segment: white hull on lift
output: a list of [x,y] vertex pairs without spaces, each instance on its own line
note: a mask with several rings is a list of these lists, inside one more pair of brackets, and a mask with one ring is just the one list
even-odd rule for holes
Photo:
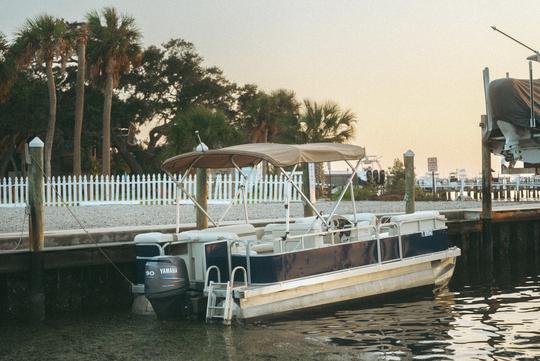
[[453,275],[456,259],[461,253],[459,248],[453,247],[448,250],[388,263],[372,265],[330,273],[322,275],[282,282],[266,286],[254,286],[244,289],[237,289],[234,295],[239,297],[239,306],[236,310],[238,319],[249,319],[348,301],[431,285],[436,289],[446,286]]

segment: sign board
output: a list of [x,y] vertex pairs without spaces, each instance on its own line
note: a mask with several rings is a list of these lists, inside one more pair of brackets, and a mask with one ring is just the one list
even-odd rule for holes
[[426,160],[428,160],[428,171],[431,172],[436,172],[438,171],[437,158],[438,157],[430,157]]

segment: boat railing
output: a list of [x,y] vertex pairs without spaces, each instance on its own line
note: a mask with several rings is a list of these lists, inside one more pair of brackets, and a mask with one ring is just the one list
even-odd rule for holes
[[233,241],[229,241],[228,257],[229,269],[229,277],[234,283],[234,272],[238,266],[233,270],[231,269],[232,261],[231,257],[232,251],[232,247],[239,244],[244,244],[246,252],[246,270],[245,268],[247,274],[245,278],[247,284],[250,285],[251,283],[251,264],[250,260],[251,252],[251,243],[260,243],[260,240],[235,240]]
[[[418,219],[406,220],[395,222],[380,223],[376,225],[365,225],[357,227],[334,229],[309,233],[307,234],[293,235],[286,238],[279,238],[280,244],[280,253],[282,253],[287,244],[293,242],[297,243],[295,249],[285,252],[292,252],[297,251],[300,245],[305,250],[305,238],[310,237],[331,235],[332,244],[323,244],[323,247],[340,243],[361,242],[376,239],[377,247],[378,264],[384,263],[382,259],[381,240],[381,234],[388,232],[388,236],[398,236],[398,242],[399,260],[403,260],[402,229],[402,225],[410,223],[416,223],[419,232],[422,232],[421,221],[433,220],[433,229],[437,228],[437,217],[423,217]],[[251,248],[252,244],[261,243],[261,240],[235,240],[229,242],[229,273],[230,279],[234,281],[234,270],[231,270],[232,260],[231,261],[232,247],[235,245],[241,244],[245,245],[246,267],[246,284],[251,286]],[[342,241],[345,238],[339,237],[339,242],[336,242],[336,234],[349,232],[345,242]],[[351,235],[352,232],[356,232],[356,239],[352,240]],[[368,233],[359,234],[363,231]]]
[[437,229],[437,217],[431,216],[427,216],[425,217],[412,219],[410,220],[404,220],[397,222],[400,226],[400,234],[404,224],[415,223],[417,225],[416,229],[418,232],[422,232],[422,222],[428,221],[432,221],[433,225],[433,226],[432,230]]
[[240,270],[241,271],[243,272],[244,280],[244,287],[247,287],[250,282],[248,282],[248,276],[245,268],[241,266],[236,266],[232,271],[230,282],[231,282],[231,286],[234,286],[234,283],[236,272]]
[[[364,226],[352,227],[348,227],[315,232],[289,236],[285,239],[280,238],[280,251],[283,252],[283,246],[291,242],[297,243],[296,248],[290,251],[294,251],[298,250],[298,246],[302,247],[299,249],[305,249],[305,239],[309,237],[314,237],[319,236],[323,237],[329,235],[331,236],[331,246],[340,243],[346,243],[351,242],[352,237],[351,236],[352,232],[356,232],[356,239],[352,242],[369,240],[369,237],[377,238],[377,225],[362,225]],[[343,235],[347,238],[337,237],[340,242],[336,242],[336,235]],[[360,234],[361,230],[370,232],[366,234]],[[368,236],[368,239],[360,239],[362,236]]]
[[212,270],[216,270],[217,277],[218,281],[218,283],[221,283],[221,274],[220,269],[215,265],[211,265],[213,266],[208,267],[205,273],[204,286],[204,291],[207,292],[209,284],[210,273]]

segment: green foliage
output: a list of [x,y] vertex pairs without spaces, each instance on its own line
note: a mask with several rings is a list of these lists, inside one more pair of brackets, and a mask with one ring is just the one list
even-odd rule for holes
[[[378,191],[376,186],[372,184],[367,184],[360,186],[355,184],[353,188],[354,190],[354,196],[356,201],[363,200],[376,200],[378,196]],[[347,201],[351,200],[351,193],[349,188],[345,193],[343,200]],[[332,195],[332,200],[336,200],[339,198],[340,192],[337,192]]]
[[61,70],[64,70],[69,56],[71,55],[71,46],[68,34],[68,28],[64,20],[48,15],[41,15],[33,19],[27,19],[24,25],[16,34],[16,40],[11,49],[19,64],[22,68],[31,65],[38,70],[43,70],[43,64],[48,62],[59,61],[61,65]]
[[[159,170],[163,160],[174,154],[191,150],[196,144],[194,131],[198,129],[203,140],[211,149],[246,142],[344,142],[352,138],[356,117],[349,111],[343,111],[334,103],[299,102],[293,91],[282,89],[265,92],[250,84],[239,86],[227,79],[219,67],[205,65],[204,60],[192,43],[183,39],[172,39],[159,46],[152,45],[143,50],[139,44],[141,36],[132,17],[119,15],[114,8],[106,8],[101,12],[94,11],[87,14],[86,23],[69,23],[46,15],[27,21],[17,34],[17,41],[10,45],[0,33],[0,125],[2,132],[0,139],[0,177],[21,161],[22,144],[35,135],[44,136],[47,130],[48,102],[47,86],[43,65],[47,60],[53,63],[54,77],[57,82],[57,127],[54,137],[52,167],[54,174],[69,174],[72,170],[73,135],[77,65],[75,61],[66,62],[78,41],[88,41],[87,54],[90,77],[85,89],[83,126],[81,144],[83,173],[94,172],[101,157],[95,153],[102,145],[102,121],[104,98],[104,80],[108,71],[113,70],[114,87],[110,120],[111,144],[113,149],[111,162],[112,172],[154,172]],[[13,67],[16,58],[19,68]],[[147,137],[135,137],[147,133]]]
[[220,111],[213,111],[207,108],[201,107],[196,107],[185,112],[177,114],[177,115],[166,128],[166,134],[168,141],[166,144],[167,154],[170,156],[185,152],[191,151],[197,146],[198,142],[194,131],[198,131],[203,142],[211,149],[219,148],[237,143],[239,139],[240,135],[230,126],[224,113]]
[[5,101],[8,95],[12,85],[13,79],[15,75],[15,69],[13,60],[9,53],[10,46],[6,38],[3,33],[0,33],[0,104]]
[[420,187],[416,187],[415,190],[415,200],[418,201],[441,201],[445,199],[442,199],[440,194],[436,194],[434,200],[432,191],[428,191]]
[[141,56],[141,50],[139,42],[141,37],[141,33],[136,26],[134,17],[126,15],[120,16],[114,7],[106,7],[100,13],[95,10],[88,13],[86,17],[89,32],[88,47],[88,55],[90,67],[90,75],[102,85],[105,77],[107,73],[112,73],[114,78],[114,88],[118,84],[120,74],[129,72],[134,64],[138,63]]
[[395,194],[404,195],[405,191],[405,168],[403,162],[399,158],[395,158],[392,166],[388,170],[388,174],[389,172],[387,183],[385,189],[385,193],[390,194]]
[[299,104],[295,97],[294,92],[282,89],[276,90],[269,94],[258,90],[255,85],[249,84],[240,89],[241,94],[238,99],[239,107],[239,126],[246,131],[246,141],[254,143],[259,143],[274,142],[279,139],[280,135],[290,134],[290,124],[294,123],[298,117],[299,113]]
[[342,111],[336,103],[329,101],[321,105],[319,103],[308,100],[304,100],[304,108],[294,127],[295,131],[296,142],[300,143],[323,142],[328,142],[343,143],[351,139],[354,134],[355,125],[357,120],[355,114],[348,110]]

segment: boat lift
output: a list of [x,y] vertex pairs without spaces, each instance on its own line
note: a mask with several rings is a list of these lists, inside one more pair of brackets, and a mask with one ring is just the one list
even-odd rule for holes
[[[533,80],[533,61],[540,62],[540,52],[493,26],[492,29],[533,52],[531,56],[527,57],[529,80],[512,79],[508,78],[490,81],[489,69],[485,68],[483,73],[486,108],[486,123],[483,129],[482,137],[492,153],[503,157],[508,166],[503,165],[501,170],[503,174],[514,173],[532,173],[539,174],[540,168],[540,129],[537,125],[536,119],[540,116],[540,80]],[[516,167],[518,161],[525,163],[523,168]]]

